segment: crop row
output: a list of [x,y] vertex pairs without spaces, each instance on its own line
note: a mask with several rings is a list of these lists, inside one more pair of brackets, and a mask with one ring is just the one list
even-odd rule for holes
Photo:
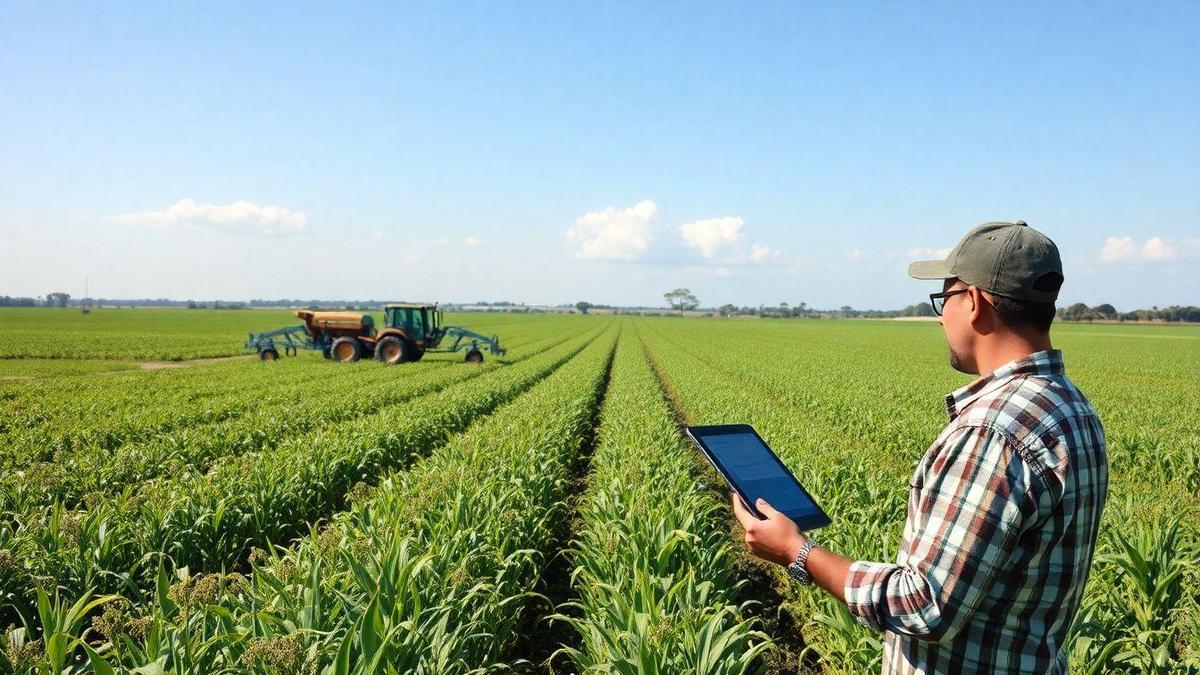
[[[645,330],[647,343],[661,374],[692,424],[748,423],[753,425],[830,514],[836,514],[833,525],[816,534],[819,541],[846,555],[866,559],[889,559],[895,551],[887,551],[888,534],[903,524],[904,499],[882,490],[884,470],[866,454],[855,456],[853,440],[832,427],[823,426],[779,399],[767,396],[742,379],[731,387],[731,376],[717,371],[678,345],[660,338],[656,331]],[[838,672],[864,672],[879,668],[879,641],[855,623],[844,609],[824,595],[795,588],[780,568],[771,570],[771,578],[780,596],[789,600],[785,613],[796,619],[781,618],[777,631],[801,630],[805,643],[821,654],[821,667]]]
[[56,586],[72,597],[87,589],[122,590],[137,597],[164,554],[172,565],[202,571],[237,568],[252,546],[287,541],[306,525],[343,507],[353,485],[372,481],[426,453],[466,427],[471,421],[510,400],[557,368],[594,339],[595,332],[518,363],[483,375],[403,405],[287,440],[275,447],[218,461],[207,474],[168,475],[102,498],[78,511],[54,507],[46,517],[13,524],[0,523],[0,546],[18,563],[0,572],[0,588],[18,607],[32,600],[35,587]]
[[[743,421],[753,423],[833,515],[835,524],[816,537],[841,553],[862,559],[893,560],[905,514],[905,480],[946,416],[938,407],[941,395],[967,381],[963,378],[943,386],[921,371],[927,367],[948,370],[944,364],[927,363],[929,349],[891,352],[886,344],[844,345],[835,362],[818,363],[826,350],[790,348],[769,338],[749,344],[745,339],[690,341],[666,322],[652,323],[652,348],[683,404],[700,422]],[[1071,661],[1076,668],[1101,664],[1102,670],[1153,671],[1156,660],[1197,660],[1200,643],[1200,613],[1193,598],[1200,583],[1191,561],[1200,558],[1200,536],[1185,514],[1196,514],[1195,499],[1177,491],[1195,475],[1185,467],[1196,454],[1178,420],[1156,428],[1154,485],[1120,468],[1128,449],[1119,441],[1109,456],[1115,470],[1091,578],[1085,591],[1084,608],[1070,636]],[[827,669],[853,671],[878,667],[878,637],[859,627],[839,605],[820,595],[789,589],[780,575],[781,590],[793,598],[791,611],[803,621],[805,636]],[[1129,434],[1117,407],[1140,407],[1127,389],[1110,417],[1100,408],[1111,438]],[[875,352],[874,375],[867,363],[854,363],[860,355]],[[719,386],[737,378],[737,390]],[[1097,385],[1101,398],[1113,393]],[[1110,375],[1119,382],[1120,370]]]
[[[490,371],[496,364],[462,364],[424,369],[397,368],[375,373],[374,381],[360,383],[357,379],[321,385],[319,392],[304,384],[288,390],[281,400],[263,396],[261,404],[243,414],[138,441],[127,442],[116,448],[87,447],[68,453],[61,453],[51,462],[38,462],[0,478],[0,510],[27,513],[30,508],[61,501],[70,508],[97,492],[109,492],[159,476],[169,470],[178,473],[189,470],[203,472],[217,460],[246,453],[267,451],[290,437],[374,413]],[[566,341],[556,336],[514,354],[514,362]],[[391,376],[391,370],[408,370],[409,375]],[[327,369],[340,366],[324,363]]]
[[639,340],[627,332],[619,344],[600,421],[589,484],[579,509],[581,526],[572,545],[574,601],[562,607],[562,616],[577,632],[578,644],[562,648],[579,672],[656,673],[742,673],[752,670],[770,643],[735,601],[740,589],[726,513],[707,486],[697,479],[702,468],[693,449],[685,444],[648,363]]
[[[146,373],[124,373],[107,377],[75,378],[27,385],[22,396],[0,406],[8,414],[0,414],[0,433],[7,449],[0,456],[1,466],[22,466],[24,462],[49,460],[78,448],[99,446],[106,449],[198,424],[224,421],[258,410],[261,406],[329,389],[369,386],[447,366],[450,361],[429,360],[380,373],[382,366],[371,364],[335,369],[320,358],[290,358],[259,369],[241,361]],[[529,351],[531,344],[562,336],[546,332],[545,327],[535,326],[512,331],[513,357]],[[565,334],[579,334],[579,327]]]
[[[204,421],[221,419],[247,403],[248,393],[300,387],[322,378],[321,371],[312,368],[310,359],[286,361],[273,373],[264,368],[247,368],[243,362],[144,372],[126,372],[105,376],[77,377],[35,382],[23,386],[19,394],[5,403],[3,432],[7,447],[0,461],[13,466],[32,459],[49,459],[52,455],[89,445],[112,447],[124,442]],[[340,373],[325,373],[331,380],[361,380],[364,374],[347,369]]]
[[613,350],[615,331],[611,328],[559,370],[407,470],[395,474],[326,526],[285,550],[257,555],[249,578],[219,574],[184,575],[172,584],[165,576],[150,610],[115,606],[101,624],[109,641],[91,656],[94,665],[156,666],[180,673],[261,672],[324,672],[345,673],[414,672],[460,673],[520,665],[519,649],[526,643],[539,600],[535,590],[547,558],[555,551],[580,448],[589,436]]

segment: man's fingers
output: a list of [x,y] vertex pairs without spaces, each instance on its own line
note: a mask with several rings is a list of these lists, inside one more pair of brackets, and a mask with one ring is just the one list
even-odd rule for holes
[[735,516],[744,528],[748,527],[752,523],[757,520],[748,510],[743,503],[740,497],[737,493],[732,493],[732,500]]
[[768,518],[772,517],[780,513],[775,509],[763,498],[758,498],[755,505],[758,511]]

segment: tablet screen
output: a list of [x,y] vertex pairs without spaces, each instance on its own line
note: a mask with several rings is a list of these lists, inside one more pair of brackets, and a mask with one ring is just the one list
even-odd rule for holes
[[756,434],[748,432],[720,433],[703,436],[702,440],[726,471],[733,483],[739,486],[751,505],[759,498],[763,498],[776,509],[794,518],[805,518],[824,514],[820,508],[803,490]]

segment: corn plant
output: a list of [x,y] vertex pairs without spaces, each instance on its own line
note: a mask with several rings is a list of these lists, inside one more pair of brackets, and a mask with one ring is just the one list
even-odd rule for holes
[[580,639],[578,645],[564,645],[558,652],[582,671],[630,673],[746,673],[761,667],[758,658],[771,644],[735,600],[741,584],[736,578],[727,527],[714,495],[694,478],[699,468],[694,454],[683,442],[637,339],[626,333],[619,346],[604,407],[587,490],[580,507],[582,527],[571,547],[572,583],[578,599],[563,604],[555,618],[571,624]]
[[612,348],[612,334],[598,340],[547,379],[412,467],[389,478],[346,512],[284,552],[261,551],[253,558],[253,574],[232,588],[222,575],[208,574],[191,583],[185,575],[167,591],[161,572],[157,606],[148,608],[153,624],[136,647],[120,640],[97,651],[100,657],[128,667],[153,664],[179,672],[209,672],[240,667],[258,672],[466,672],[502,662],[516,643],[510,637],[531,623],[528,612],[539,604],[535,590],[546,559],[558,544],[555,525],[569,490],[573,459],[590,430]]
[[[209,473],[173,475],[99,501],[86,510],[69,512],[61,518],[70,528],[26,527],[17,536],[35,540],[22,546],[30,552],[25,568],[27,586],[0,589],[18,599],[31,597],[40,577],[48,577],[70,594],[94,583],[108,589],[147,585],[155,565],[165,557],[172,565],[202,571],[237,568],[253,545],[287,540],[303,531],[304,526],[341,508],[354,484],[372,482],[387,472],[406,465],[467,426],[475,418],[512,399],[561,365],[593,339],[593,333],[501,370],[494,371],[403,406],[300,437],[263,452],[247,453],[216,464]],[[101,519],[96,528],[79,528],[79,524]],[[115,556],[97,557],[100,550],[116,552]]]
[[[155,478],[167,472],[207,471],[217,459],[270,450],[291,437],[372,414],[484,374],[500,366],[496,364],[447,366],[447,362],[433,362],[395,370],[381,366],[366,371],[374,381],[363,382],[361,377],[321,387],[322,396],[310,398],[300,395],[313,387],[306,381],[255,401],[255,396],[242,396],[257,407],[254,411],[230,416],[209,424],[195,425],[180,433],[159,435],[148,441],[127,442],[109,450],[94,446],[64,455],[54,463],[39,465],[38,480],[29,480],[29,471],[17,470],[0,480],[0,504],[8,511],[26,511],[57,500],[74,507],[83,500]],[[565,341],[562,337],[555,337],[531,345],[527,354],[537,354]],[[513,360],[520,360],[521,351],[515,352]]]
[[[680,405],[699,423],[752,422],[835,516],[833,525],[817,538],[842,553],[859,559],[886,560],[894,557],[905,513],[907,480],[917,461],[946,419],[940,404],[943,394],[968,382],[945,367],[942,337],[927,326],[853,322],[719,322],[705,328],[702,339],[687,322],[646,320],[642,325],[649,345]],[[1165,541],[1172,529],[1157,524],[1163,514],[1181,513],[1178,541],[1196,540],[1200,505],[1194,486],[1200,472],[1193,459],[1200,456],[1200,424],[1194,402],[1200,395],[1200,380],[1188,376],[1200,363],[1185,341],[1124,340],[1120,349],[1073,326],[1057,343],[1066,349],[1068,373],[1086,390],[1105,421],[1110,440],[1110,507],[1102,519],[1101,532],[1127,532],[1132,525],[1158,532],[1156,541]],[[1102,537],[1070,650],[1074,670],[1092,666],[1104,648],[1105,669],[1156,669],[1161,662],[1188,669],[1200,650],[1200,609],[1195,601],[1200,575],[1192,563],[1178,576],[1156,574],[1157,591],[1140,591],[1146,601],[1130,601],[1129,591],[1149,584],[1136,570],[1139,555],[1152,562],[1151,550],[1166,551],[1176,544],[1149,546],[1143,537],[1131,541],[1137,552],[1121,548]],[[861,672],[878,668],[877,638],[816,594],[789,588],[781,577],[779,591],[791,600],[787,611],[804,622],[805,657],[834,672]],[[1148,616],[1171,616],[1169,633],[1144,619]],[[1127,626],[1144,624],[1147,629],[1125,634],[1127,641],[1109,639]],[[1125,495],[1135,500],[1135,508],[1110,508]]]
[[[753,423],[835,519],[816,539],[853,559],[890,560],[897,553],[913,467],[946,420],[941,396],[970,380],[946,367],[944,341],[935,324],[866,321],[704,321],[640,318],[625,322],[594,441],[592,426],[614,337],[610,319],[474,314],[466,323],[511,339],[510,358],[476,368],[435,361],[388,369],[368,363],[346,368],[311,355],[267,365],[245,360],[150,372],[112,361],[51,362],[48,358],[178,358],[236,353],[246,332],[275,322],[267,314],[97,310],[91,314],[6,311],[0,354],[0,627],[0,672],[363,673],[549,669],[600,672],[735,672],[797,668],[847,674],[879,670],[881,641],[823,593],[791,584],[779,569],[745,565],[712,474],[680,439],[668,403],[693,423]],[[1071,375],[1102,415],[1109,442],[1110,490],[1093,568],[1067,646],[1073,672],[1200,672],[1200,407],[1200,354],[1192,327],[1055,327]],[[565,561],[574,572],[551,604],[543,577],[551,560]],[[548,648],[535,636],[549,627],[567,632]],[[593,447],[589,471],[579,452]]]

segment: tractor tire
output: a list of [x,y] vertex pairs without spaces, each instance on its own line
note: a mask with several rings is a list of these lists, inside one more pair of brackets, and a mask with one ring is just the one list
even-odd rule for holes
[[466,353],[465,360],[466,362],[479,364],[483,362],[484,358],[482,352],[477,349],[471,349]]
[[324,359],[329,360],[333,359],[330,348],[329,346],[322,348],[322,355]]
[[260,361],[275,361],[280,358],[277,350],[273,349],[264,349],[259,354]]
[[333,342],[330,348],[330,352],[333,359],[343,363],[347,363],[356,361],[361,357],[362,351],[361,343],[355,338],[351,337],[340,337]]
[[393,365],[412,360],[412,345],[407,341],[402,338],[395,336],[385,336],[377,342],[375,350],[375,358],[380,361],[389,365]]

